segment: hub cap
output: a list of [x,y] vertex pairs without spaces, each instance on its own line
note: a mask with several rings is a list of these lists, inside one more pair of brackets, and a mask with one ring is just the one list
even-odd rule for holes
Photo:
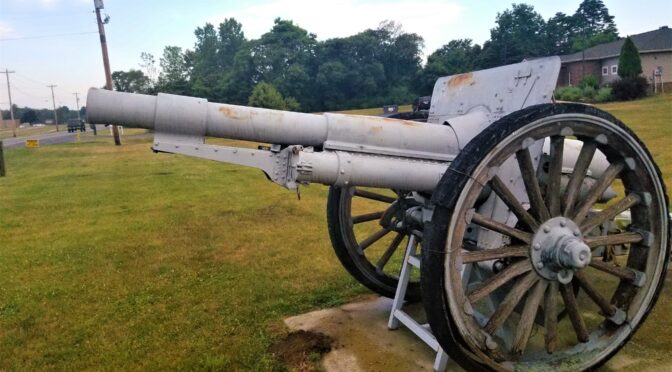
[[591,249],[583,242],[579,227],[570,219],[563,217],[554,217],[543,223],[533,237],[530,251],[530,255],[534,268],[538,274],[549,280],[557,280],[561,283],[566,284],[572,280],[575,271],[585,268],[590,262],[591,256]]

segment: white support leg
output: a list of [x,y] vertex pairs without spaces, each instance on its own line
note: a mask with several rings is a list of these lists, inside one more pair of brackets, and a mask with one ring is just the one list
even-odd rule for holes
[[398,329],[400,322],[437,353],[434,361],[433,368],[434,371],[445,371],[449,357],[440,346],[427,324],[422,325],[416,321],[404,311],[402,309],[412,269],[414,267],[420,268],[420,262],[416,255],[418,242],[416,235],[410,235],[406,250],[392,307],[388,323],[388,329]]

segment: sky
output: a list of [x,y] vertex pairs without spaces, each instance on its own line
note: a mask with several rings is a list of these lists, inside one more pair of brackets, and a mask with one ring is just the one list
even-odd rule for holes
[[[404,31],[417,33],[425,39],[424,54],[428,55],[452,39],[469,38],[480,44],[487,40],[498,13],[510,7],[513,2],[530,3],[546,20],[558,12],[573,14],[582,0],[547,1],[539,0],[516,1],[512,0],[354,0],[332,1],[298,0],[247,0],[243,1],[201,0],[186,1],[180,0],[105,0],[103,12],[111,17],[106,29],[112,71],[139,68],[140,52],[151,52],[158,60],[166,44],[192,49],[195,41],[193,31],[207,22],[217,25],[226,18],[235,18],[242,23],[245,36],[249,39],[257,38],[271,29],[275,17],[292,20],[301,27],[317,35],[318,40],[349,36],[369,28],[375,28],[382,20],[392,20],[402,24]],[[80,95],[80,104],[84,104],[88,87],[104,85],[104,71],[92,0],[0,0],[0,70],[16,71],[9,75],[12,88],[12,102],[20,106],[52,107],[51,92],[47,85],[54,84],[56,106],[75,107],[75,91]],[[622,36],[644,32],[672,23],[672,0],[604,0]],[[0,74],[0,108],[9,108],[5,74]]]

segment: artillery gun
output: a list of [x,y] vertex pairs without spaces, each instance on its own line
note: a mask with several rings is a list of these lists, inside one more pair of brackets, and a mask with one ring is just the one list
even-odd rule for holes
[[[115,124],[155,130],[153,150],[260,168],[271,181],[292,190],[307,183],[329,184],[327,215],[332,246],[343,265],[357,280],[375,292],[392,297],[397,284],[394,254],[409,235],[422,242],[421,277],[410,284],[407,300],[422,300],[430,326],[445,351],[467,370],[556,369],[578,370],[598,367],[616,353],[643,323],[662,289],[670,252],[670,223],[666,191],[659,170],[643,143],[620,120],[591,106],[553,102],[552,95],[561,65],[558,57],[548,57],[497,68],[441,78],[435,83],[427,123],[328,113],[317,115],[212,103],[203,99],[165,94],[150,96],[91,89],[88,94],[87,110],[90,123]],[[204,143],[205,136],[269,143],[259,149],[210,145]],[[625,255],[604,262],[594,252],[619,246]],[[630,217],[615,230],[614,222],[626,214]]]

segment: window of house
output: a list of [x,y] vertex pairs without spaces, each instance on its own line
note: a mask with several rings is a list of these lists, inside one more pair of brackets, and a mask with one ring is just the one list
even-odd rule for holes
[[618,66],[616,65],[612,65],[611,68],[611,73],[612,75],[616,75],[618,70]]
[[602,74],[603,76],[607,76],[608,74],[608,68],[607,66],[603,66],[602,69]]

